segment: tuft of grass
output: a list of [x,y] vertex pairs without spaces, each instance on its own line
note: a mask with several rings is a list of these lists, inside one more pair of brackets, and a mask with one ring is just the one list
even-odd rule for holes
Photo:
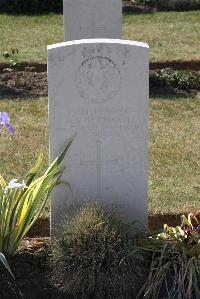
[[[137,294],[138,287],[140,287],[142,275],[141,264],[137,263],[138,259],[129,254],[133,249],[133,245],[128,237],[125,227],[120,221],[105,212],[93,202],[91,202],[84,206],[72,217],[65,220],[62,224],[59,236],[54,241],[52,248],[52,260],[51,262],[53,267],[52,276],[54,284],[59,285],[60,289],[76,298],[126,298]],[[140,258],[142,263],[143,259],[141,255]]]
[[[199,29],[200,23],[200,11],[191,11],[189,12],[173,12],[167,13],[163,12],[148,14],[134,14],[124,15],[123,20],[123,38],[147,42],[150,46],[150,57],[151,61],[175,60],[189,60],[199,60],[199,54],[198,41],[200,37]],[[63,15],[59,14],[53,14],[37,16],[16,16],[0,14],[0,26],[1,30],[0,39],[0,53],[7,51],[11,48],[19,48],[19,61],[38,62],[46,63],[46,52],[47,45],[64,41]],[[4,60],[2,56],[0,60]]]

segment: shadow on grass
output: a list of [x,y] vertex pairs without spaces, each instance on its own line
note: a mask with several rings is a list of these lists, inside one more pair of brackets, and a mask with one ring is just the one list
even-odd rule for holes
[[154,99],[167,100],[173,100],[171,101],[178,100],[182,100],[185,98],[189,98],[193,99],[197,97],[199,93],[199,91],[197,90],[187,90],[189,91],[178,90],[178,89],[166,86],[160,86],[162,87],[156,86],[158,87],[152,86],[150,86],[149,93],[150,98]]
[[[5,99],[10,100],[27,99],[27,101],[29,97],[33,98],[38,99],[42,96],[48,96],[47,87],[42,90],[41,89],[36,87],[34,91],[28,88],[17,88],[0,84],[0,101]],[[193,99],[197,97],[198,97],[198,91],[185,91],[174,89],[167,87],[150,87],[149,94],[150,98],[154,99],[167,100],[172,100],[170,101],[179,100],[183,100],[184,98],[188,99],[189,98]]]

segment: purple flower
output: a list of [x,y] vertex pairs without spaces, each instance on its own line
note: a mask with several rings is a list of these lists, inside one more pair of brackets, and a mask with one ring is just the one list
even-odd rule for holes
[[9,133],[12,134],[14,133],[14,130],[10,123],[10,118],[8,113],[6,112],[0,112],[0,133],[3,127],[6,127]]

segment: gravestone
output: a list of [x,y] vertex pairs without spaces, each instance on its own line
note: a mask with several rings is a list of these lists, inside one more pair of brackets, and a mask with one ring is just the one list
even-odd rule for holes
[[51,219],[52,229],[55,229],[62,215],[66,213],[73,202],[90,199],[95,200],[100,204],[117,213],[127,221],[131,221],[136,218],[145,223],[147,222],[147,172],[148,118],[148,67],[148,44],[124,40],[94,39],[66,42],[48,46],[48,68],[49,102],[50,155],[51,162],[64,147],[68,138],[76,134],[74,141],[64,161],[65,169],[62,177],[70,186],[69,190],[64,183],[56,188],[52,196]]
[[64,5],[63,9],[64,17],[65,41],[93,38],[114,38],[118,39],[122,37],[122,0],[64,0]]

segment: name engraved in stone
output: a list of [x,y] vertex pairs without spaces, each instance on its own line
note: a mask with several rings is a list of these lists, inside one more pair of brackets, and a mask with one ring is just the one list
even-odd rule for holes
[[122,130],[129,130],[138,129],[138,128],[132,115],[131,109],[121,107],[117,108],[113,107],[107,108],[99,107],[93,108],[90,107],[86,108],[80,108],[72,110],[68,110],[68,114],[65,114],[65,122],[68,128],[70,128],[74,131],[78,131],[82,133],[88,133],[92,135],[97,137],[106,136],[113,131],[120,134]]

